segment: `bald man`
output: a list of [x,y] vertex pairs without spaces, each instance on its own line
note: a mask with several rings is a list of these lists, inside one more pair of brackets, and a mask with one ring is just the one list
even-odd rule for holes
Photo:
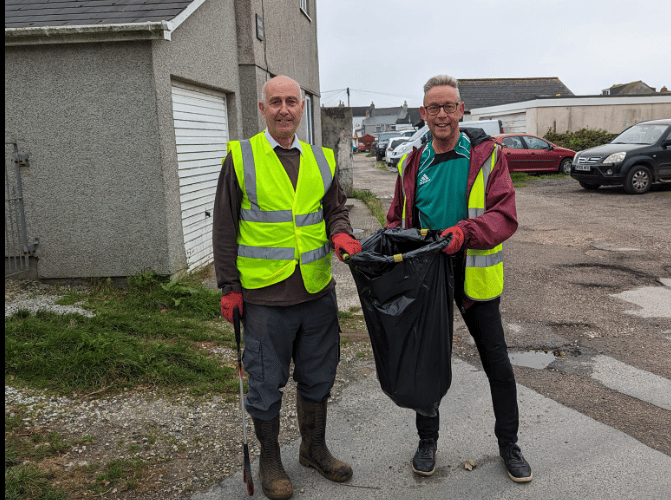
[[278,439],[283,387],[287,384],[292,358],[294,362],[293,377],[297,385],[297,416],[302,439],[298,459],[303,466],[312,467],[329,480],[343,482],[353,477],[351,466],[331,456],[325,442],[327,403],[334,382],[339,357],[340,333],[334,280],[331,274],[331,248],[335,249],[338,259],[361,251],[361,246],[353,237],[344,193],[337,179],[333,150],[301,142],[296,135],[305,105],[299,85],[287,76],[278,76],[265,83],[259,108],[266,122],[266,129],[248,140],[229,142],[219,179],[214,210],[213,242],[215,267],[218,285],[222,289],[221,314],[233,323],[233,310],[238,309],[244,326],[244,366],[249,375],[249,387],[244,406],[252,418],[260,445],[259,474],[264,494],[270,499],[286,499],[292,496],[293,488],[282,464]]

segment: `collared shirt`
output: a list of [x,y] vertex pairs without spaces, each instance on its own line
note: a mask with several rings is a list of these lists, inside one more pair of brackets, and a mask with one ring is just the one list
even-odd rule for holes
[[294,148],[298,149],[302,156],[303,152],[302,147],[298,138],[295,133],[294,136],[293,142],[289,148],[285,148],[282,146],[272,137],[267,128],[264,131],[265,136],[274,150],[278,146],[283,149],[290,150]]

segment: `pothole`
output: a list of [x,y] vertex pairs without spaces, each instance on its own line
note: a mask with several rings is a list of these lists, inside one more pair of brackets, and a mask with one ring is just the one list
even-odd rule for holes
[[528,351],[526,352],[513,352],[509,353],[510,360],[513,365],[537,369],[544,369],[558,357],[551,351]]

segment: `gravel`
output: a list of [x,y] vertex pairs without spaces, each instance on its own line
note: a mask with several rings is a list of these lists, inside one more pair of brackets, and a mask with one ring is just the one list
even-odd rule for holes
[[[147,464],[147,469],[135,490],[111,489],[105,498],[179,499],[194,492],[204,491],[242,467],[242,425],[238,398],[215,395],[195,397],[184,391],[138,387],[113,396],[91,394],[87,395],[53,396],[46,391],[5,385],[5,413],[12,417],[17,408],[25,408],[24,419],[25,430],[54,431],[60,433],[65,441],[81,443],[55,459],[51,465],[65,469],[97,465],[101,471],[103,465],[115,459],[139,459]],[[29,281],[5,280],[5,316],[21,309],[37,310],[46,309],[62,313],[76,312],[87,316],[91,313],[75,306],[61,306],[54,303],[61,296],[66,294],[70,288]],[[341,361],[331,399],[337,398],[344,387],[357,376],[357,366],[373,356],[370,344],[365,341],[341,345]],[[280,415],[281,423],[280,442],[284,443],[299,438],[295,407],[296,385],[291,378],[284,390],[284,405]],[[235,350],[223,347],[211,347],[212,351],[227,365],[234,366],[237,358]],[[252,459],[258,454],[258,443],[254,435],[252,421],[248,418],[248,437]],[[85,287],[77,286],[78,291],[85,291]]]

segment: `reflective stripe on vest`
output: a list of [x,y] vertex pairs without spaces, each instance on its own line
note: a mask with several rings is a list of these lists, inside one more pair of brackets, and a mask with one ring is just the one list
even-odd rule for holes
[[401,228],[406,229],[406,202],[407,198],[403,181],[403,176],[405,168],[407,164],[407,160],[408,154],[404,154],[400,160],[397,167],[399,172],[401,182],[401,186],[403,194],[403,200],[402,215]]
[[262,133],[244,141],[232,141],[227,145],[232,154],[237,178],[243,192],[240,215],[237,265],[243,287],[250,289],[266,287],[286,279],[293,273],[298,262],[306,289],[311,293],[317,293],[331,281],[330,245],[327,238],[322,203],[323,197],[331,186],[335,172],[335,161],[330,150],[300,142],[303,149],[297,185],[293,188],[284,168]]
[[[258,203],[257,183],[255,163],[250,140],[244,140],[240,142],[244,172],[245,186],[248,187],[247,193],[252,208],[248,209],[241,209],[240,219],[248,221],[271,223],[290,222],[294,219],[291,210],[275,211],[263,211],[259,208]],[[324,185],[324,192],[326,193],[330,187],[333,179],[330,171],[330,167],[322,149],[318,147],[312,150],[321,174]],[[304,226],[318,223],[323,220],[323,211],[320,206],[318,211],[314,213],[296,216],[296,224],[300,226]]]
[[[466,296],[473,300],[480,301],[491,300],[501,295],[503,288],[503,256],[502,245],[500,244],[491,249],[483,250],[466,249],[466,261],[464,291]],[[486,207],[485,194],[490,175],[495,167],[498,148],[496,145],[489,159],[482,165],[473,185],[468,200],[468,218],[477,217],[485,213]]]

